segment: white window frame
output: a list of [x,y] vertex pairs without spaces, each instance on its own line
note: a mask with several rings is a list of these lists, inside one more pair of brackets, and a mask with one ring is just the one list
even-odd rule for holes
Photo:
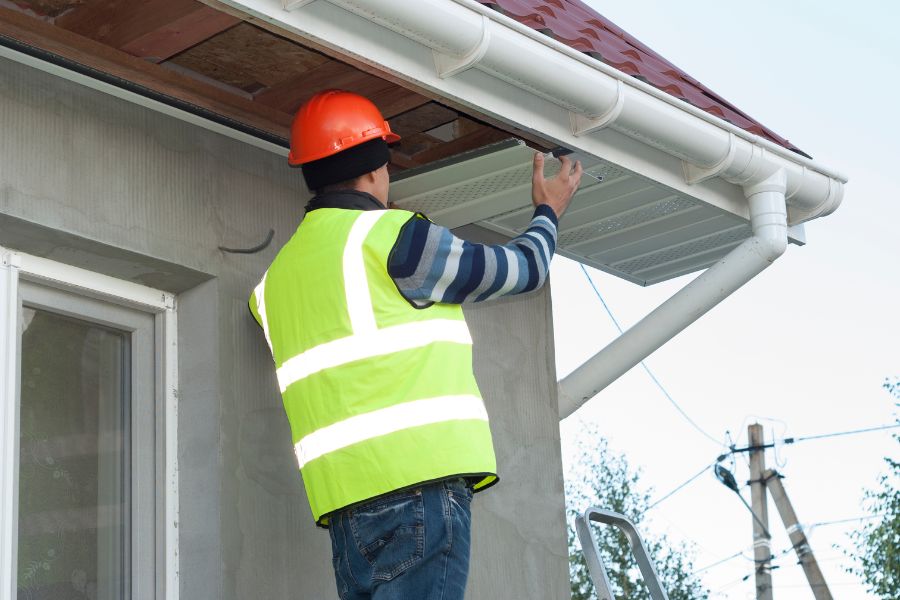
[[165,478],[157,482],[163,503],[157,526],[161,539],[156,550],[164,555],[157,567],[157,600],[177,600],[179,595],[178,564],[178,478],[177,316],[175,296],[170,293],[50,260],[0,247],[0,600],[17,600],[17,570],[16,560],[18,521],[18,446],[20,358],[18,315],[20,301],[19,281],[29,281],[152,314],[155,318],[156,346],[162,368],[158,369],[156,392],[164,411],[161,432],[162,441],[156,458]]

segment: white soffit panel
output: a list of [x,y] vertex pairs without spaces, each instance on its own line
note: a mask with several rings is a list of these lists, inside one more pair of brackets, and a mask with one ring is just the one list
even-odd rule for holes
[[[560,225],[558,248],[560,254],[641,285],[650,285],[705,268],[714,263],[751,234],[749,222],[733,214],[598,158],[582,154],[573,154],[586,168],[580,187]],[[511,238],[521,233],[527,226],[533,211],[530,192],[533,151],[519,140],[509,140],[421,168],[400,173],[391,184],[391,199],[396,207],[424,213],[436,223],[452,228],[475,224]],[[551,159],[546,161],[545,176],[552,177],[559,171],[559,161]]]

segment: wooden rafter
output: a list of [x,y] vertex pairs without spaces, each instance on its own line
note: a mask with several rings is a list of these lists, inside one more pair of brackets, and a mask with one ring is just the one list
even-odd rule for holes
[[122,50],[134,56],[158,63],[168,59],[238,24],[240,20],[201,4],[192,12],[143,35],[121,46]]
[[183,17],[196,10],[196,3],[192,0],[148,0],[137,2],[126,0],[87,0],[86,2],[56,18],[54,24],[64,29],[117,48],[165,25]]
[[62,15],[54,21],[57,26],[145,59],[160,62],[217,34],[241,22],[236,17],[224,14],[194,0],[147,0],[140,2],[125,0],[93,0]]
[[132,56],[126,53],[69,31],[7,8],[0,7],[0,34],[82,65],[134,83],[164,95],[184,101],[219,115],[232,119],[281,138],[288,138],[291,115],[263,106],[215,87]]
[[343,89],[359,93],[371,99],[387,119],[429,102],[428,98],[357,69],[339,61],[331,60],[278,85],[263,90],[254,96],[255,101],[288,113],[292,113],[314,94],[323,89],[334,88]]
[[368,96],[378,107],[386,119],[390,119],[399,114],[423,105],[431,101],[430,98],[420,95],[403,87],[388,82],[384,82],[388,85],[379,91],[374,91]]
[[473,150],[511,137],[507,132],[484,125],[481,129],[446,143],[435,146],[416,155],[415,159],[420,164],[424,164]]
[[331,87],[338,88],[344,88],[352,82],[363,78],[367,75],[341,62],[332,60],[307,71],[291,79],[261,91],[254,96],[254,101],[285,112],[294,112],[297,108],[317,91]]
[[408,168],[419,166],[485,146],[511,137],[509,133],[461,116],[453,124],[456,134],[455,138],[445,142],[426,133],[417,133],[404,138],[392,153],[392,163]]
[[454,121],[459,117],[458,113],[435,102],[431,102],[395,116],[390,123],[392,131],[402,136],[406,136],[427,131]]

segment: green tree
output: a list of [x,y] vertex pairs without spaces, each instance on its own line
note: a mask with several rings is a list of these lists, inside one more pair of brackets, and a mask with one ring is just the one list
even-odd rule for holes
[[[597,598],[574,528],[574,518],[589,506],[596,506],[624,514],[638,526],[663,585],[671,600],[705,600],[709,593],[693,573],[693,547],[676,548],[664,535],[651,536],[642,525],[643,517],[650,503],[651,490],[640,488],[640,470],[632,470],[625,457],[610,450],[605,440],[600,437],[596,426],[591,425],[580,435],[576,445],[576,452],[567,468],[566,479],[566,503],[567,509],[570,582],[573,600],[593,600]],[[594,533],[617,600],[650,600],[649,592],[644,584],[625,535],[615,527],[595,526]]]
[[[890,457],[884,457],[889,471],[881,476],[877,488],[865,492],[863,505],[867,513],[881,516],[868,522],[850,535],[855,545],[855,552],[849,553],[857,563],[848,570],[861,578],[867,585],[870,592],[881,598],[893,600],[900,598],[900,486],[900,462]],[[896,400],[900,400],[900,377],[886,379],[884,387]],[[900,443],[900,436],[895,435],[894,440]]]

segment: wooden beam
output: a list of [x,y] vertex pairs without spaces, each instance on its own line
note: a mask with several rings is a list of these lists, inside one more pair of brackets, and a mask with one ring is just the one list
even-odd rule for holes
[[88,0],[86,3],[58,17],[53,24],[65,29],[113,47],[118,48],[142,36],[184,17],[197,10],[199,4],[193,0]]
[[204,109],[282,138],[289,138],[291,115],[270,108],[231,94],[218,88],[137,58],[103,44],[6,8],[0,7],[0,34],[82,65],[147,88],[161,94],[187,102]]
[[406,156],[395,150],[390,151],[391,156],[389,166],[389,173],[391,174],[419,166],[414,160]]
[[393,117],[390,122],[391,129],[399,135],[406,136],[430,130],[455,120],[459,117],[458,113],[435,102],[431,102]]
[[330,88],[344,88],[351,83],[354,79],[366,75],[339,61],[329,61],[298,76],[282,83],[262,90],[254,96],[254,101],[288,113],[293,113],[304,102],[319,90]]
[[480,128],[451,141],[439,144],[410,156],[417,165],[422,165],[479,148],[486,145],[506,139],[511,137],[509,133],[489,126],[481,126]]
[[261,91],[254,96],[254,101],[267,105],[287,113],[293,113],[307,100],[319,91],[330,88],[343,89],[361,94],[372,100],[387,119],[427,103],[429,99],[388,81],[372,75],[340,61],[332,60],[305,72],[289,80]]
[[164,61],[238,24],[240,20],[230,15],[215,10],[204,5],[199,5],[195,10],[182,17],[144,34],[122,45],[120,49],[134,56],[157,63]]
[[394,153],[408,158],[414,160],[417,155],[423,152],[445,143],[445,142],[426,133],[420,132],[421,133],[410,134],[403,137],[400,142],[393,146]]
[[388,86],[381,91],[372,93],[369,97],[375,103],[386,119],[390,120],[395,116],[431,102],[431,99],[389,81],[383,80]]

